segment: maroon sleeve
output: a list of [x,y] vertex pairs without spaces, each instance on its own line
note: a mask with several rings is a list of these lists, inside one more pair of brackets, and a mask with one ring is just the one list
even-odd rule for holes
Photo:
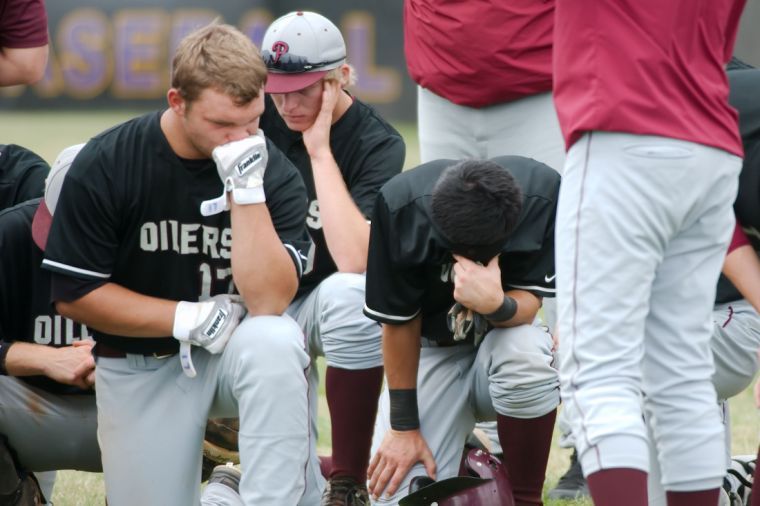
[[0,47],[11,48],[31,48],[45,46],[48,42],[47,16],[43,0],[0,0]]
[[742,246],[749,245],[750,242],[746,235],[741,227],[741,224],[737,221],[732,239],[728,249],[727,253],[730,253],[736,249]]

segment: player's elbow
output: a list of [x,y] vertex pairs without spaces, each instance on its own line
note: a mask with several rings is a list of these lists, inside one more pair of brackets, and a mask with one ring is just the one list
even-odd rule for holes
[[245,290],[241,290],[241,294],[244,300],[249,315],[254,316],[278,316],[283,314],[294,297],[297,291],[298,284],[295,278],[286,277],[286,279],[280,280],[276,283],[265,283],[259,286]]
[[2,70],[3,80],[3,85],[33,84],[41,80],[44,76],[48,58],[49,47],[46,45],[35,48],[13,49],[6,49],[3,51],[5,58]]
[[295,293],[294,289],[291,296],[284,296],[268,294],[264,297],[251,294],[247,296],[243,294],[248,315],[253,316],[279,316],[283,314],[292,300]]
[[66,302],[64,301],[55,301],[55,308],[58,313],[59,314],[64,317],[76,321],[83,321],[83,315],[75,301]]

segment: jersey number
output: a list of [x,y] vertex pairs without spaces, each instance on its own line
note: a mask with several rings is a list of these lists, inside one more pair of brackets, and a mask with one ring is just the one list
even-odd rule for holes
[[224,281],[229,278],[229,283],[225,292],[222,293],[233,293],[232,268],[213,268],[207,263],[201,263],[199,268],[201,279],[201,291],[199,299],[201,301],[211,298],[212,286]]

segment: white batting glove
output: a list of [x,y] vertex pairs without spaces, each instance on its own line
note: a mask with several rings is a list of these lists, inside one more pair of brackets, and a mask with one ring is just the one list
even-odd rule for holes
[[218,198],[203,202],[201,206],[201,213],[206,216],[218,213],[229,208],[226,198],[226,192],[232,192],[232,198],[235,203],[241,205],[262,203],[266,201],[263,185],[263,180],[268,158],[266,142],[263,132],[260,128],[255,135],[216,147],[212,152],[219,176],[224,185],[224,194]]
[[240,296],[227,294],[221,294],[202,302],[194,302],[180,301],[176,306],[173,328],[173,336],[180,341],[180,358],[184,373],[190,377],[195,377],[196,373],[192,363],[191,350],[192,345],[203,347],[213,354],[221,353],[229,340],[233,332],[246,313],[245,307]]

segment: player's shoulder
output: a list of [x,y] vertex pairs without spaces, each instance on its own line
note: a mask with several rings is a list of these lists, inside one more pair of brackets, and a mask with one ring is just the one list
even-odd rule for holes
[[154,145],[159,147],[163,134],[160,127],[161,111],[152,111],[113,126],[93,136],[80,153],[97,152],[102,156],[110,157],[118,166],[123,162],[133,162],[135,158],[151,152]]
[[757,90],[760,89],[760,69],[744,67],[739,67],[727,72],[730,92],[729,97],[730,104],[737,109],[739,116],[739,125],[742,137],[745,142],[750,138],[760,137],[760,102],[757,98]]
[[511,155],[492,158],[492,161],[500,165],[509,171],[513,176],[519,185],[525,197],[531,196],[547,198],[555,201],[559,188],[561,177],[557,171],[545,164],[534,159],[522,156]]
[[142,167],[147,163],[160,163],[155,156],[156,148],[161,146],[162,140],[167,150],[170,149],[160,129],[160,111],[153,111],[115,125],[97,134],[89,139],[77,155],[67,175],[73,178],[81,178],[83,174],[88,174],[100,170],[110,172],[131,170],[135,167]]
[[403,142],[403,138],[396,128],[383,118],[374,107],[364,102],[357,98],[353,97],[353,104],[346,113],[356,114],[359,122],[363,125],[365,129],[377,134],[386,138],[390,137],[391,140]]
[[454,160],[439,159],[425,163],[396,175],[382,186],[380,193],[391,211],[405,207],[422,199],[429,198],[435,183],[446,168],[458,162]]
[[29,149],[19,145],[13,144],[0,144],[0,181],[14,180],[20,177],[29,170],[40,169],[40,170],[49,171],[49,164],[36,153]]
[[42,198],[36,198],[18,204],[0,211],[0,237],[2,237],[2,243],[6,245],[10,237],[18,236],[19,234],[29,236],[29,230],[30,230],[34,215]]

